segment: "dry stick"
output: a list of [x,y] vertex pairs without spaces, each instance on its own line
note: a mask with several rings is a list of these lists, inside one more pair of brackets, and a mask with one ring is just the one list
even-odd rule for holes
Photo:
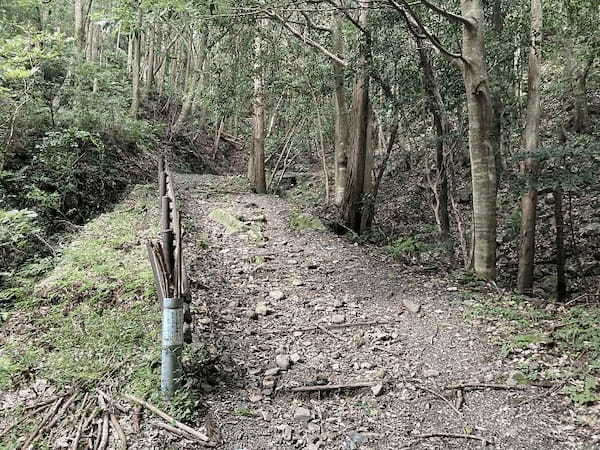
[[155,426],[159,427],[179,436],[189,440],[196,441],[196,438],[180,429],[162,422],[158,422],[154,424],[156,425]]
[[92,412],[85,420],[78,430],[77,434],[75,438],[71,447],[72,450],[77,450],[80,438],[82,433],[90,424],[94,419],[99,412],[100,412],[100,408],[95,407]]
[[10,425],[4,430],[0,434],[0,438],[4,437],[7,434],[14,428],[18,426],[24,422],[28,419],[34,416],[48,408],[49,408],[52,402],[43,404],[36,409],[30,412],[23,417],[19,420]]
[[105,411],[103,417],[101,430],[101,437],[100,442],[98,448],[100,450],[105,450],[108,444],[109,430],[109,416],[108,412]]
[[93,449],[96,450],[100,450],[100,445],[102,438],[102,433],[103,429],[102,424],[102,420],[100,417],[97,422],[97,432],[95,440],[93,444]]
[[[381,325],[389,325],[394,324],[394,322],[388,321],[373,321],[369,322],[359,322],[343,324],[339,324],[324,326],[322,327],[330,330],[335,329],[339,329],[357,327],[365,327]],[[317,331],[318,327],[313,326],[313,327],[296,328],[291,330],[287,329],[281,330],[264,330],[258,334],[262,335],[266,335],[286,333],[291,333],[299,331],[305,332],[312,331]]]
[[139,433],[140,431],[140,427],[141,413],[142,409],[139,405],[134,408],[133,419],[133,429],[135,433]]
[[341,342],[345,342],[343,339],[337,336],[330,331],[322,325],[320,324],[315,324],[317,328],[321,330],[325,333],[337,340]]
[[60,398],[62,398],[65,396],[55,396],[51,398],[26,407],[23,409],[26,410],[35,409],[43,406],[47,406],[46,407]]
[[29,436],[21,448],[26,449],[37,439],[39,433],[50,418],[55,414],[59,407],[64,397],[61,397],[54,403],[52,407],[34,430]]
[[333,384],[325,385],[316,385],[297,387],[289,389],[293,392],[312,392],[332,390],[341,389],[350,389],[357,388],[370,387],[374,386],[378,383],[374,381],[369,381],[365,382],[360,382],[345,384],[341,384],[331,385]]
[[149,403],[132,395],[126,394],[125,393],[124,397],[129,400],[142,406],[182,430],[192,435],[196,438],[206,442],[210,441],[209,437],[202,433],[178,421]]
[[522,386],[513,386],[498,384],[489,384],[481,383],[483,384],[475,383],[466,383],[464,384],[452,385],[444,387],[446,390],[457,389],[487,389],[485,388],[500,390],[523,390],[526,388]]
[[104,399],[108,404],[110,407],[118,409],[121,413],[126,414],[128,414],[128,411],[124,408],[117,404],[114,399],[103,391],[99,389],[97,389],[97,391]]
[[482,442],[486,445],[489,444],[493,444],[493,441],[483,437],[474,435],[464,434],[445,433],[437,432],[433,432],[435,433],[430,433],[418,435],[414,435],[410,437],[419,439],[423,439],[439,437],[453,438],[462,439],[468,439],[477,440]]
[[48,430],[52,428],[64,414],[68,409],[71,404],[75,399],[77,396],[77,394],[73,394],[63,405],[60,409],[55,415],[53,419],[45,426],[44,426],[43,430]]
[[415,384],[415,387],[422,390],[427,392],[442,400],[453,410],[457,413],[457,414],[462,415],[461,411],[456,407],[446,398],[440,394],[426,387],[421,385]]
[[110,421],[113,428],[119,437],[120,443],[119,448],[122,450],[126,450],[127,448],[127,439],[125,434],[117,418],[114,414],[110,414]]

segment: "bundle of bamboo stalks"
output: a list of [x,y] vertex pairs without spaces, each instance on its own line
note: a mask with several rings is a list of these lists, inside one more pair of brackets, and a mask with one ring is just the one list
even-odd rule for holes
[[0,433],[0,440],[15,428],[31,423],[32,430],[18,447],[25,450],[36,448],[42,441],[53,448],[58,448],[104,450],[110,448],[124,450],[128,448],[128,435],[139,436],[142,408],[164,421],[152,421],[152,425],[184,439],[201,443],[205,446],[214,446],[214,438],[180,422],[147,401],[125,393],[124,399],[136,405],[132,409],[125,403],[116,401],[112,396],[97,388],[95,392],[85,392],[77,391],[51,397],[24,407],[25,413],[22,417]]

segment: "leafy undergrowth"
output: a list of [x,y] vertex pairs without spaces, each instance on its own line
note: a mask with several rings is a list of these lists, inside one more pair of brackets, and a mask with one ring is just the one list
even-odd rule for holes
[[600,373],[600,308],[576,306],[571,307],[556,303],[528,301],[521,296],[505,294],[500,297],[496,294],[472,293],[465,293],[462,298],[467,308],[467,319],[485,326],[487,334],[500,346],[501,356],[508,359],[519,368],[518,382],[550,384],[562,390],[575,404],[584,405],[593,404],[600,401],[600,387],[598,380]]
[[[160,348],[160,313],[151,272],[147,262],[145,243],[147,239],[156,236],[158,220],[155,188],[148,186],[138,186],[113,211],[100,216],[84,227],[79,235],[65,250],[57,265],[38,285],[24,276],[12,311],[5,313],[0,340],[0,403],[10,397],[17,400],[14,405],[2,405],[6,416],[15,414],[16,409],[9,410],[8,406],[18,407],[19,392],[43,379],[56,392],[93,392],[98,386],[112,393],[126,392],[158,399]],[[26,426],[15,428],[6,438],[14,440],[28,430]]]

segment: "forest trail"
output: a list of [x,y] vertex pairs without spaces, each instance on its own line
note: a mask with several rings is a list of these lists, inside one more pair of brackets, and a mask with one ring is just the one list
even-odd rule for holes
[[[454,286],[430,273],[419,273],[408,269],[377,248],[354,246],[349,240],[326,231],[300,230],[289,225],[297,207],[278,197],[250,194],[241,178],[200,175],[177,175],[176,183],[186,230],[186,253],[193,285],[194,339],[209,344],[217,355],[215,369],[207,379],[203,401],[213,417],[215,436],[221,436],[224,449],[368,449],[435,448],[452,449],[481,448],[485,441],[467,437],[481,437],[500,449],[551,449],[584,448],[586,438],[561,421],[566,405],[551,387],[529,386],[507,390],[484,388],[444,389],[457,384],[505,384],[515,368],[505,365],[498,348],[487,341],[485,325],[466,322],[464,300]],[[320,392],[292,392],[293,387],[324,384],[348,384],[366,381],[381,386],[343,389]],[[232,233],[214,218],[214,210],[230,212],[247,224]],[[327,327],[361,322],[388,322],[369,326]],[[417,438],[432,433],[449,433],[463,437]]]

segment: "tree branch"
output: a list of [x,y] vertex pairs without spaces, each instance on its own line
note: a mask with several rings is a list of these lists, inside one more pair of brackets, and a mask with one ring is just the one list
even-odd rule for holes
[[422,4],[442,16],[454,22],[470,27],[474,25],[472,21],[460,15],[454,14],[441,8],[428,0],[420,0]]
[[282,25],[298,38],[308,45],[318,50],[326,56],[344,67],[348,66],[347,62],[331,52],[317,42],[303,35],[298,31],[288,24],[283,18],[273,11],[265,10],[264,11],[267,15],[280,21]]
[[388,0],[391,5],[399,12],[400,12],[407,23],[409,31],[416,37],[422,39],[426,39],[431,42],[435,48],[446,56],[452,59],[457,59],[466,62],[461,53],[455,53],[445,48],[436,36],[427,30],[417,14],[414,13],[406,1],[402,0],[403,5],[398,4],[395,0]]

